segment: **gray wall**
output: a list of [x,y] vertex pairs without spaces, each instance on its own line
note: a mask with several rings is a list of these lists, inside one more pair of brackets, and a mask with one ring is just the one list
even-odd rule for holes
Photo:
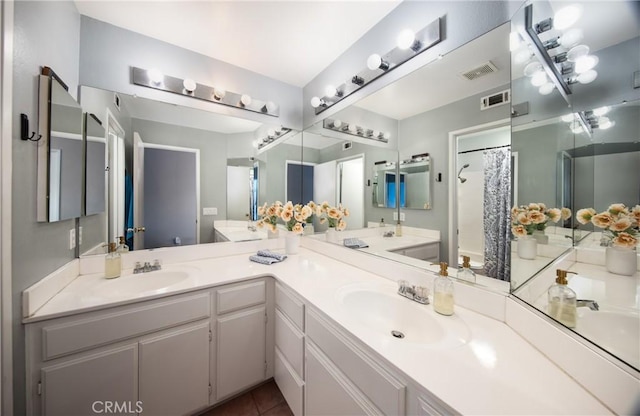
[[[86,85],[157,100],[268,123],[278,123],[291,128],[302,129],[302,89],[242,68],[133,32],[82,15],[81,26],[80,84]],[[279,119],[261,114],[194,99],[193,98],[133,85],[130,78],[132,66],[148,69],[157,68],[165,74],[181,78],[191,78],[200,83],[211,86],[223,84],[229,91],[248,94],[257,99],[275,101],[279,106],[280,115]]]
[[[503,119],[508,119],[510,115],[510,105],[505,105],[481,111],[480,106],[480,97],[503,90],[509,86],[505,85],[412,117],[399,121],[399,145],[400,159],[404,159],[412,155],[427,152],[431,157],[432,187],[432,210],[403,210],[406,220],[403,225],[437,230],[441,231],[440,257],[447,260],[449,239],[448,232],[448,224],[450,212],[448,202],[449,181],[458,179],[448,177],[449,163],[449,132],[454,131]],[[442,182],[435,182],[435,177],[442,172]]]
[[[266,165],[260,164],[259,178],[260,195],[265,198],[258,201],[262,204],[266,201],[269,205],[277,201],[286,202],[285,193],[286,161],[302,161],[302,148],[301,146],[284,143],[276,146],[259,155],[258,159]],[[310,162],[307,157],[312,157],[310,152],[309,154],[305,154],[305,158],[304,162]]]
[[200,243],[214,242],[213,224],[215,219],[226,219],[226,169],[227,159],[226,155],[227,135],[203,130],[138,119],[134,118],[132,122],[132,130],[138,133],[145,143],[152,143],[200,149],[200,211],[202,215],[202,207],[218,207],[218,215],[214,217],[210,216],[201,216],[200,227]]
[[[436,59],[439,54],[445,54],[508,21],[524,1],[406,1],[399,5],[310,82],[303,89],[304,126],[307,127],[324,118],[354,103],[361,98],[387,85],[427,63]],[[393,71],[378,79],[319,115],[315,117],[314,110],[309,103],[312,96],[322,96],[326,85],[335,84],[340,80],[350,79],[352,75],[366,68],[366,61],[369,55],[376,53],[383,55],[395,47],[396,38],[400,30],[409,27],[418,30],[438,17],[442,17],[444,21],[442,25],[443,40]]]
[[[13,343],[14,381],[14,415],[25,414],[24,333],[21,318],[21,292],[28,287],[74,258],[74,250],[69,250],[69,230],[75,227],[74,219],[50,224],[36,222],[36,143],[20,140],[20,124],[15,122],[13,128],[12,260],[13,319],[14,324]],[[80,18],[73,1],[20,1],[15,3],[14,27],[13,114],[26,113],[30,117],[32,130],[36,130],[38,109],[38,76],[41,65],[51,66],[69,87],[69,91],[75,98],[79,79],[79,50]]]

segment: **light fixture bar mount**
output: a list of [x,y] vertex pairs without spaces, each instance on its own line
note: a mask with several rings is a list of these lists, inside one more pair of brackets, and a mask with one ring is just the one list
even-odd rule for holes
[[350,123],[343,122],[327,118],[323,120],[323,128],[335,131],[357,137],[379,142],[388,143],[389,133],[386,133],[370,129]]

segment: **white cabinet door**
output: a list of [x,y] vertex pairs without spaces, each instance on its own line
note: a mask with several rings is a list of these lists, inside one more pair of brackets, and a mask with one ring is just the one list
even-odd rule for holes
[[210,353],[209,328],[208,321],[143,340],[139,347],[139,397],[145,414],[156,415],[179,415],[191,413],[196,410],[206,407],[209,403],[209,357]]
[[216,359],[217,369],[216,396],[218,400],[240,391],[265,379],[266,367],[266,326],[265,317],[266,311],[265,306],[240,311],[217,318],[217,350]]
[[306,346],[305,395],[304,406],[306,416],[319,415],[327,416],[334,415],[376,415],[382,413],[363,397],[356,387],[351,383],[347,379],[315,345],[307,342]]
[[62,416],[77,415],[93,415],[105,412],[105,406],[111,406],[115,403],[135,412],[138,394],[137,365],[137,343],[104,351],[91,355],[42,368],[41,372],[42,392],[42,414],[47,416],[58,415]]

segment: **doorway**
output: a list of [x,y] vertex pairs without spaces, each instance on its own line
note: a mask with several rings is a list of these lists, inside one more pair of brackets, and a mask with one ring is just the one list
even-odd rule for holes
[[125,135],[124,130],[110,111],[107,109],[107,143],[108,149],[106,157],[106,164],[108,172],[106,180],[107,198],[110,216],[108,215],[106,235],[106,242],[116,242],[119,236],[125,236],[129,239],[126,229],[125,181],[132,179],[126,179],[125,148]]

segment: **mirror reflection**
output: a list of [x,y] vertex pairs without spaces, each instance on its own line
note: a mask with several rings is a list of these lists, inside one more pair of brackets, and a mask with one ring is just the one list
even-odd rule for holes
[[399,205],[401,208],[412,209],[431,209],[431,199],[430,195],[431,189],[431,179],[430,158],[428,153],[424,153],[417,155],[413,155],[410,159],[402,160],[399,165],[398,183]]
[[100,120],[93,114],[85,113],[85,211],[85,215],[92,215],[104,212],[106,207],[106,141],[105,130]]

